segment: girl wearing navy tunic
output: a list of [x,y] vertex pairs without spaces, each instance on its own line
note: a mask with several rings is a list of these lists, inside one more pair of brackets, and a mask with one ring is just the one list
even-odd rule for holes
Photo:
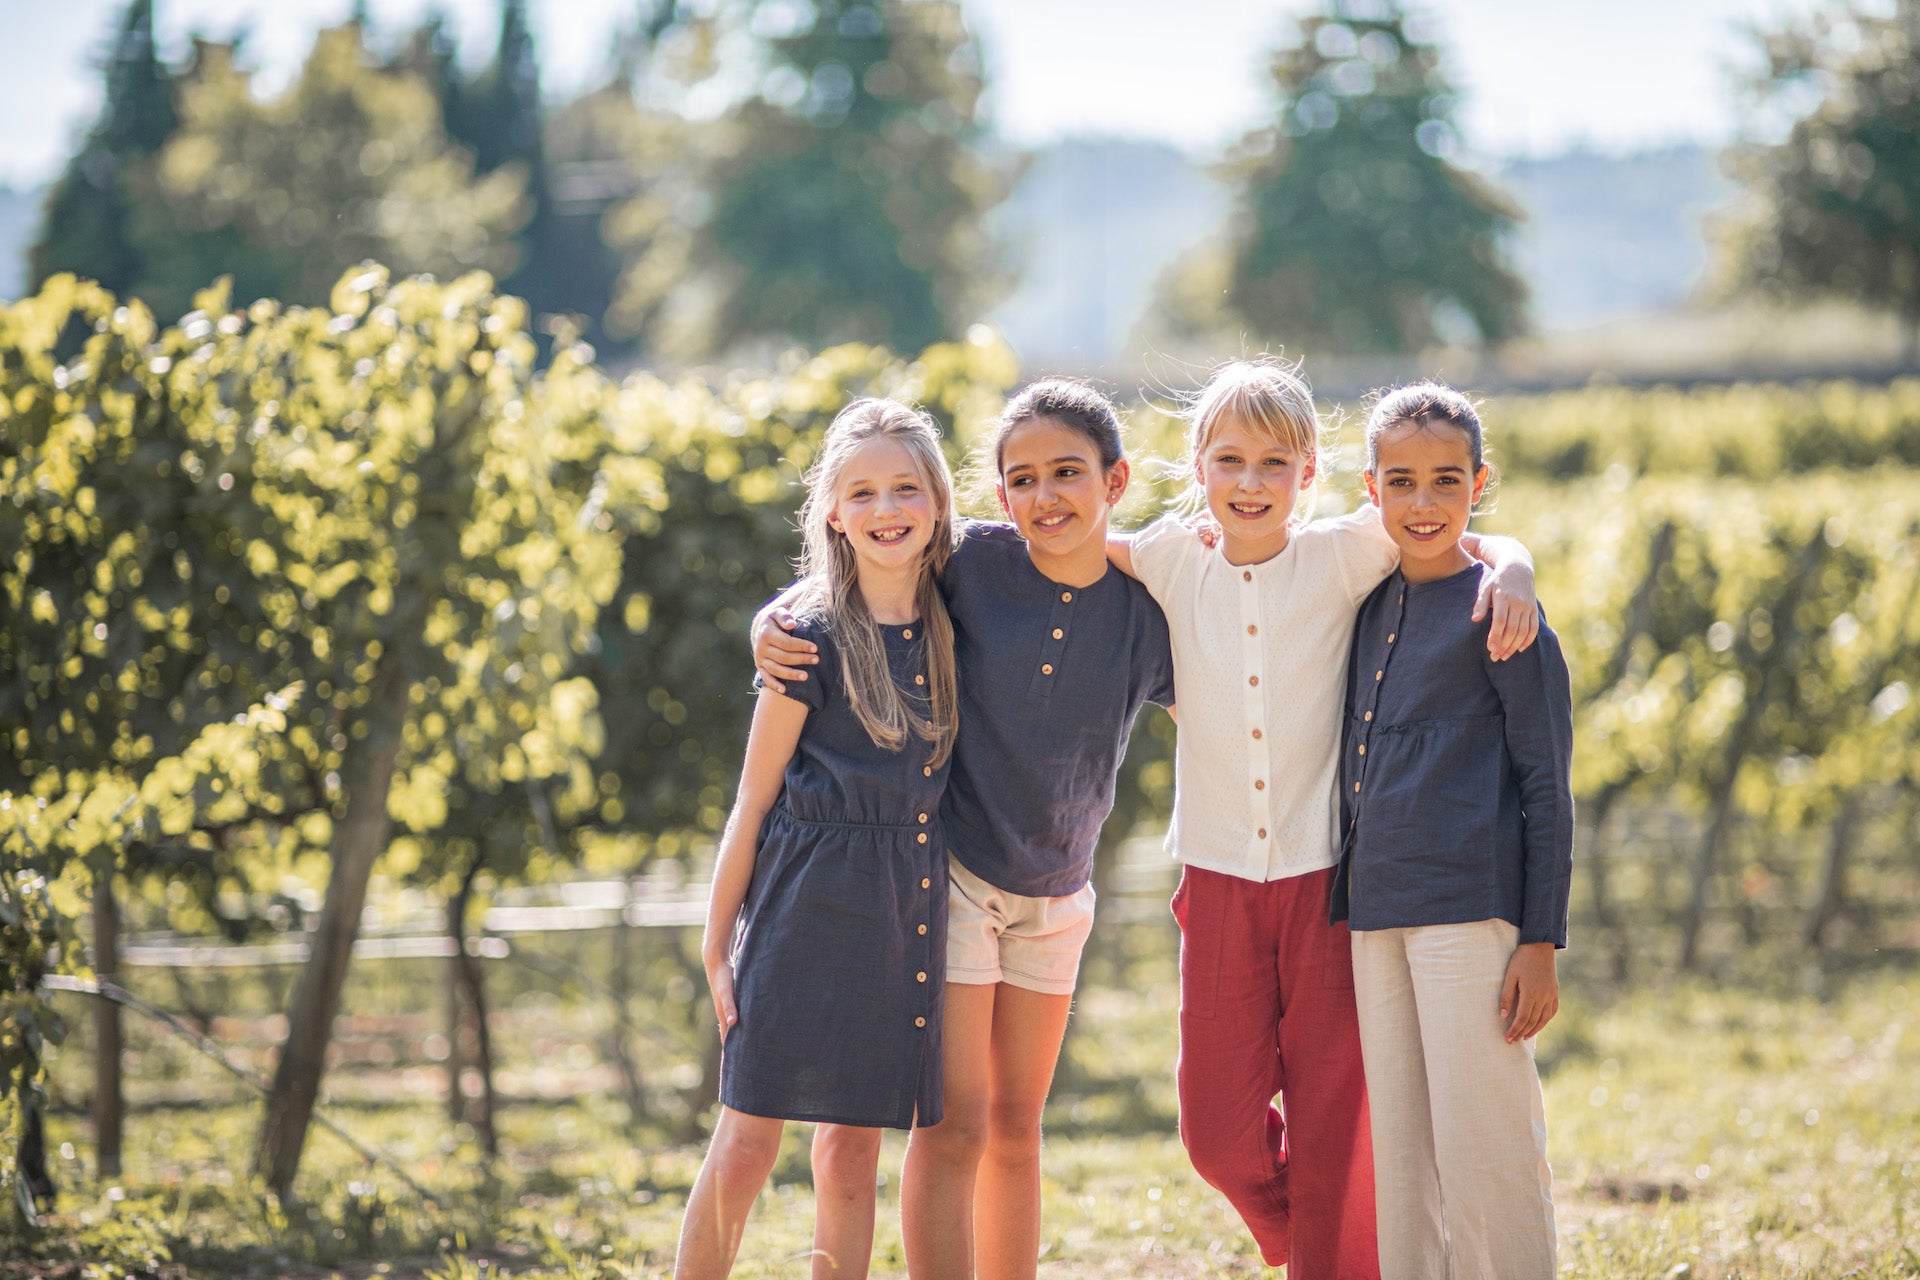
[[804,547],[795,613],[822,657],[813,680],[758,694],[736,803],[718,849],[703,950],[722,1040],[721,1115],[686,1207],[674,1274],[680,1280],[727,1275],[753,1202],[773,1167],[785,1120],[817,1122],[812,1152],[817,1205],[812,1273],[815,1279],[865,1277],[871,1257],[880,1130],[939,1121],[942,1095],[941,999],[947,911],[946,847],[938,817],[958,720],[951,623],[934,581],[955,545],[951,480],[930,418],[895,402],[867,399],[848,405],[828,429],[802,511]]
[[1469,400],[1449,388],[1424,383],[1386,395],[1369,417],[1367,484],[1400,554],[1399,568],[1366,600],[1355,625],[1340,783],[1348,836],[1334,885],[1332,918],[1349,922],[1360,1037],[1371,1109],[1381,1277],[1387,1280],[1440,1276],[1548,1280],[1556,1273],[1556,1238],[1543,1102],[1531,1039],[1558,1011],[1556,950],[1566,944],[1573,822],[1569,674],[1556,637],[1543,618],[1535,645],[1503,662],[1489,661],[1486,624],[1467,615],[1482,572],[1459,544],[1488,477],[1480,421]]

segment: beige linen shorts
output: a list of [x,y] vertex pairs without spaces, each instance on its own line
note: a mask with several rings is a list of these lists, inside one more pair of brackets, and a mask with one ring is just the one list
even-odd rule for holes
[[950,890],[946,980],[950,983],[985,985],[1003,982],[1043,994],[1067,995],[1074,992],[1081,955],[1091,930],[1095,907],[1095,892],[1090,882],[1075,893],[1060,897],[1031,897],[1004,891],[968,871],[956,857],[949,856]]

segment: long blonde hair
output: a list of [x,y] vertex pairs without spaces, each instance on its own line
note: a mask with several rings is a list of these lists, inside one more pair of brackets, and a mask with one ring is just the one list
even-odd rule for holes
[[[807,495],[799,514],[804,545],[798,567],[803,589],[795,610],[826,619],[839,650],[842,679],[856,716],[878,747],[902,750],[910,735],[933,744],[932,766],[943,764],[951,754],[958,724],[952,625],[938,588],[938,577],[952,555],[957,535],[952,480],[933,420],[923,412],[891,400],[864,397],[845,406],[826,430],[820,455],[805,475]],[[907,450],[934,503],[935,526],[923,556],[914,596],[927,665],[930,722],[912,715],[890,673],[881,632],[859,587],[855,552],[847,537],[828,525],[845,469],[853,455],[869,441],[891,438]]]

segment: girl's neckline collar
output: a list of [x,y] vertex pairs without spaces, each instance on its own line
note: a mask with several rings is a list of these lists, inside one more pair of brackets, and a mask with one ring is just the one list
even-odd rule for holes
[[1044,581],[1056,588],[1069,591],[1079,591],[1088,590],[1106,581],[1109,576],[1119,572],[1111,562],[1103,558],[1101,574],[1085,584],[1076,583],[1055,577],[1034,561],[1030,549],[1022,538],[1023,548],[1023,559],[1028,568]]
[[1457,583],[1471,576],[1477,577],[1485,567],[1477,560],[1467,567],[1444,577],[1419,581],[1408,580],[1401,569],[1397,565],[1394,572],[1405,588],[1415,591],[1446,586]]

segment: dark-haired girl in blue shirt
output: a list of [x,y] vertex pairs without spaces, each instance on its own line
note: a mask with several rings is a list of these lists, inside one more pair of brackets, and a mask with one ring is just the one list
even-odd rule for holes
[[1458,542],[1488,479],[1479,419],[1470,401],[1449,388],[1423,383],[1385,395],[1369,417],[1367,485],[1400,552],[1400,566],[1361,607],[1350,665],[1341,783],[1348,837],[1334,889],[1332,918],[1348,920],[1372,1126],[1382,1280],[1450,1275],[1545,1280],[1555,1275],[1556,1243],[1544,1110],[1531,1039],[1558,1011],[1555,951],[1566,943],[1572,836],[1570,687],[1562,650],[1543,617],[1536,644],[1500,664],[1488,660],[1485,623],[1468,620],[1481,571]]

